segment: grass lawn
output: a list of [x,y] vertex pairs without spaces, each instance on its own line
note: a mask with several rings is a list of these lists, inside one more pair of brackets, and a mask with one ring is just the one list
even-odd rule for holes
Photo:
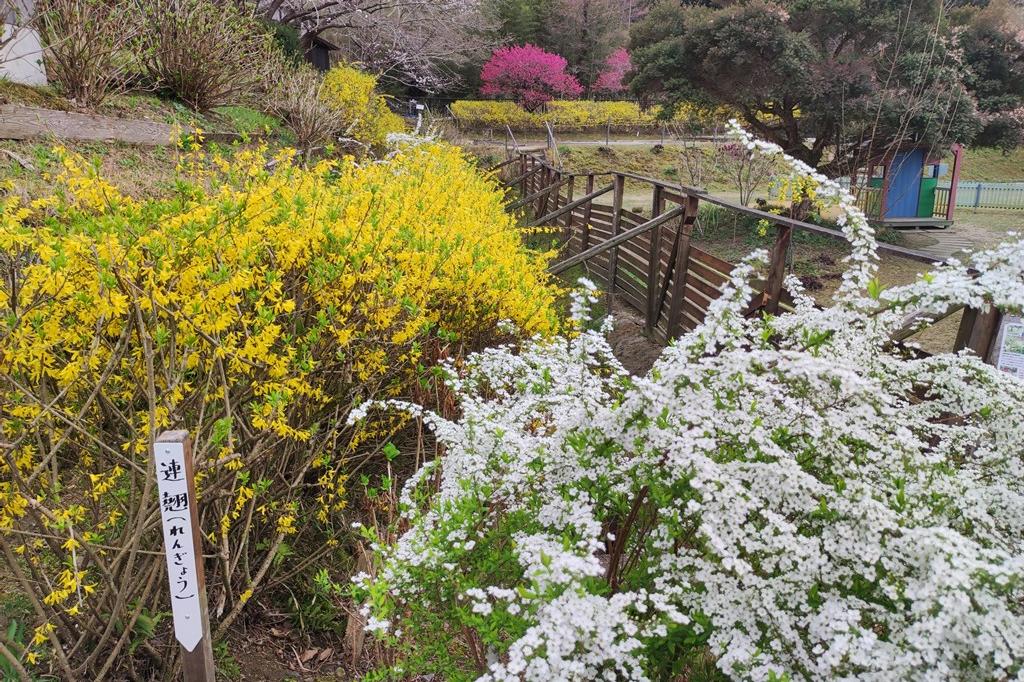
[[967,148],[961,173],[961,180],[995,182],[1024,181],[1024,148],[1020,148],[1008,153],[996,148]]

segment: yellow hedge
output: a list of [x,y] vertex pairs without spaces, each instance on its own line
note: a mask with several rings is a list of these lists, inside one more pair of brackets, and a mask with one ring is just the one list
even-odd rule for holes
[[[659,106],[644,110],[636,102],[626,101],[555,100],[548,102],[542,110],[530,113],[514,102],[490,100],[458,100],[451,105],[452,114],[463,125],[485,127],[509,127],[519,130],[543,129],[545,121],[562,128],[573,129],[610,125],[621,127],[639,127],[660,125]],[[706,124],[726,121],[730,116],[724,108],[709,114],[693,106],[679,106],[671,121],[679,123],[695,121]]]
[[430,144],[405,148],[386,162],[358,166],[351,159],[302,168],[283,152],[271,172],[262,153],[182,164],[192,169],[171,199],[136,201],[121,194],[80,158],[65,155],[59,192],[30,204],[0,192],[0,535],[11,574],[35,576],[24,583],[47,616],[28,622],[35,674],[93,680],[108,660],[123,670],[145,631],[124,639],[104,625],[168,611],[154,475],[147,444],[163,429],[187,429],[194,437],[204,553],[215,627],[223,631],[247,601],[280,575],[308,581],[348,531],[346,480],[365,459],[384,461],[379,449],[399,424],[379,420],[357,430],[347,424],[348,412],[366,400],[400,396],[445,403],[432,368],[438,360],[509,336],[499,321],[512,320],[526,335],[557,330],[556,291],[544,272],[548,256],[527,252],[495,186],[455,147]]
[[334,67],[325,75],[320,94],[322,100],[341,114],[349,136],[365,144],[378,148],[384,145],[388,134],[404,132],[406,128],[402,118],[390,111],[384,97],[376,92],[377,79],[372,75],[363,72],[352,66],[343,64]]

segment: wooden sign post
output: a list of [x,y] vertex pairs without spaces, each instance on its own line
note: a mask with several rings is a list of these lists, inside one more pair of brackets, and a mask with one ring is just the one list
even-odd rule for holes
[[187,431],[165,431],[159,435],[153,447],[163,530],[175,635],[182,648],[184,682],[214,682],[215,675],[207,605],[198,513],[196,504],[190,439]]

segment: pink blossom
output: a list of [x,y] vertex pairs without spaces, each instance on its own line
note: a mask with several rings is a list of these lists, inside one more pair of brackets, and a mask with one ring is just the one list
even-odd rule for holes
[[599,92],[614,93],[621,93],[627,88],[623,80],[632,67],[631,59],[628,51],[624,48],[619,48],[606,59],[604,69],[594,84],[594,90]]
[[489,61],[484,65],[481,74],[483,84],[481,95],[513,98],[525,108],[532,111],[555,97],[573,98],[579,96],[583,89],[577,79],[566,72],[567,62],[562,56],[550,53],[530,44],[519,46],[510,46],[496,50]]

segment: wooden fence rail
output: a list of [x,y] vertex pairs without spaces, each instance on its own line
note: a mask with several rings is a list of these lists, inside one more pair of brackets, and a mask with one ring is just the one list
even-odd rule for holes
[[[749,313],[792,310],[792,299],[783,287],[793,233],[802,231],[846,242],[842,232],[737,204],[696,188],[626,172],[573,174],[560,170],[532,152],[520,151],[498,167],[505,187],[518,189],[520,198],[510,204],[510,210],[527,209],[533,217],[527,225],[558,225],[563,228],[563,259],[549,267],[551,274],[562,274],[577,266],[644,316],[647,333],[663,343],[700,325],[711,302],[718,297],[731,275],[734,265],[694,246],[691,242],[701,201],[774,225],[776,231],[767,280],[755,283],[756,294]],[[989,357],[999,323],[989,314],[967,309],[964,314],[955,349],[970,348],[983,357]],[[651,218],[623,208],[626,179],[651,186]],[[939,262],[927,253],[888,244],[878,244],[879,252],[927,263]],[[895,340],[899,341],[911,334],[912,315]],[[577,178],[585,181],[584,196],[574,199]],[[611,176],[612,183],[596,188],[598,178]],[[597,203],[597,199],[611,192],[611,204]]]

